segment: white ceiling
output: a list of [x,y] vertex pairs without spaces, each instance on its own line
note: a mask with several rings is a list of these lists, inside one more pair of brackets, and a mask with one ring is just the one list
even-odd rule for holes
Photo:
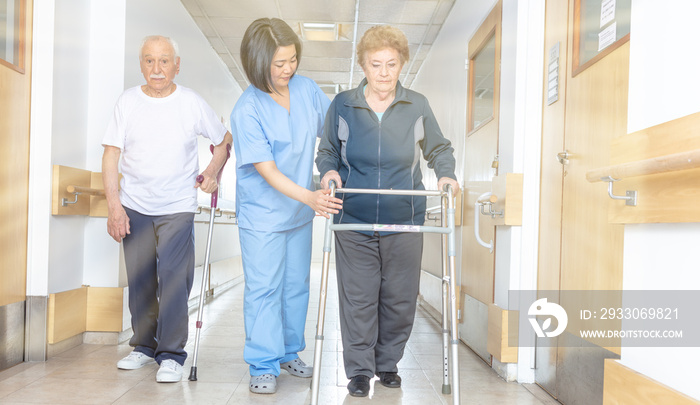
[[302,57],[298,70],[299,74],[312,78],[329,93],[336,84],[341,91],[349,88],[352,74],[352,87],[357,86],[364,76],[353,57],[353,35],[356,27],[358,41],[367,29],[375,25],[386,24],[395,26],[405,33],[409,41],[410,59],[404,67],[400,80],[404,86],[410,87],[452,7],[455,0],[180,0],[243,89],[249,86],[240,63],[240,44],[246,28],[255,20],[262,17],[279,18],[287,22],[293,29],[298,30],[300,22],[349,24],[345,38],[332,42],[302,40]]

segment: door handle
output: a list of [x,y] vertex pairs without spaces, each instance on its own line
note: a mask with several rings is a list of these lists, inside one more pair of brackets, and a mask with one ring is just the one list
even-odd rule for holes
[[556,157],[560,164],[565,165],[569,163],[569,159],[571,156],[571,155],[567,150],[563,150],[565,151],[558,153]]

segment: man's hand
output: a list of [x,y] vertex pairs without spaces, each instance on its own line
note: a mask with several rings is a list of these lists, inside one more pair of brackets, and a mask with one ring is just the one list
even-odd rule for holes
[[129,218],[125,211],[123,207],[119,206],[109,210],[107,225],[109,235],[117,242],[121,242],[124,237],[128,234],[130,234],[130,227]]
[[203,178],[202,182],[196,182],[195,188],[200,188],[203,192],[211,194],[213,192],[219,187],[217,182],[216,175],[212,175],[207,169],[201,173],[202,178]]

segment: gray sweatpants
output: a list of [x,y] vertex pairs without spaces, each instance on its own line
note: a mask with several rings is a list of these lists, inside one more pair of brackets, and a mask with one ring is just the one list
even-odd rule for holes
[[166,359],[174,360],[183,365],[188,355],[184,349],[188,336],[188,299],[193,284],[195,257],[194,244],[194,213],[181,213],[159,216],[144,215],[133,210],[125,208],[130,221],[131,233],[124,238],[123,242],[125,263],[129,287],[129,304],[133,333],[130,343],[134,350],[155,358],[159,364]]
[[362,374],[371,378],[378,372],[396,372],[398,363],[401,359],[414,322],[419,283],[423,240],[423,233],[403,233],[366,235],[355,231],[339,231],[335,234],[336,260],[341,330],[345,371],[348,378]]

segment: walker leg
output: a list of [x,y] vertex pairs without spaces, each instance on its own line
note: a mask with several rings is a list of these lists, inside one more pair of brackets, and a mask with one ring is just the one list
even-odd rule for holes
[[[449,375],[449,335],[448,310],[448,306],[450,286],[447,278],[448,272],[448,244],[447,235],[442,235],[442,330],[443,352],[443,377],[442,394],[447,395],[451,394],[451,389]],[[442,212],[442,226],[447,225],[446,201],[446,197],[441,198]]]
[[459,339],[458,334],[458,319],[456,299],[456,282],[455,259],[455,212],[454,201],[451,188],[448,193],[448,225],[451,231],[448,235],[449,275],[451,334],[451,352],[452,384],[454,388],[452,395],[454,405],[460,405],[459,367],[458,352]]
[[311,385],[311,405],[317,405],[318,401],[320,381],[322,353],[323,343],[324,338],[323,334],[325,317],[325,309],[327,294],[327,283],[329,267],[330,250],[324,251],[321,281],[319,305],[314,351],[313,370]]
[[[323,257],[321,279],[318,313],[314,352],[313,371],[311,385],[311,405],[317,405],[319,394],[321,367],[322,352],[324,336],[323,336],[325,317],[328,278],[331,247],[332,232],[330,228],[333,219],[333,215],[329,215],[331,217],[326,219],[324,239]],[[335,197],[335,186],[331,184],[331,197]]]

